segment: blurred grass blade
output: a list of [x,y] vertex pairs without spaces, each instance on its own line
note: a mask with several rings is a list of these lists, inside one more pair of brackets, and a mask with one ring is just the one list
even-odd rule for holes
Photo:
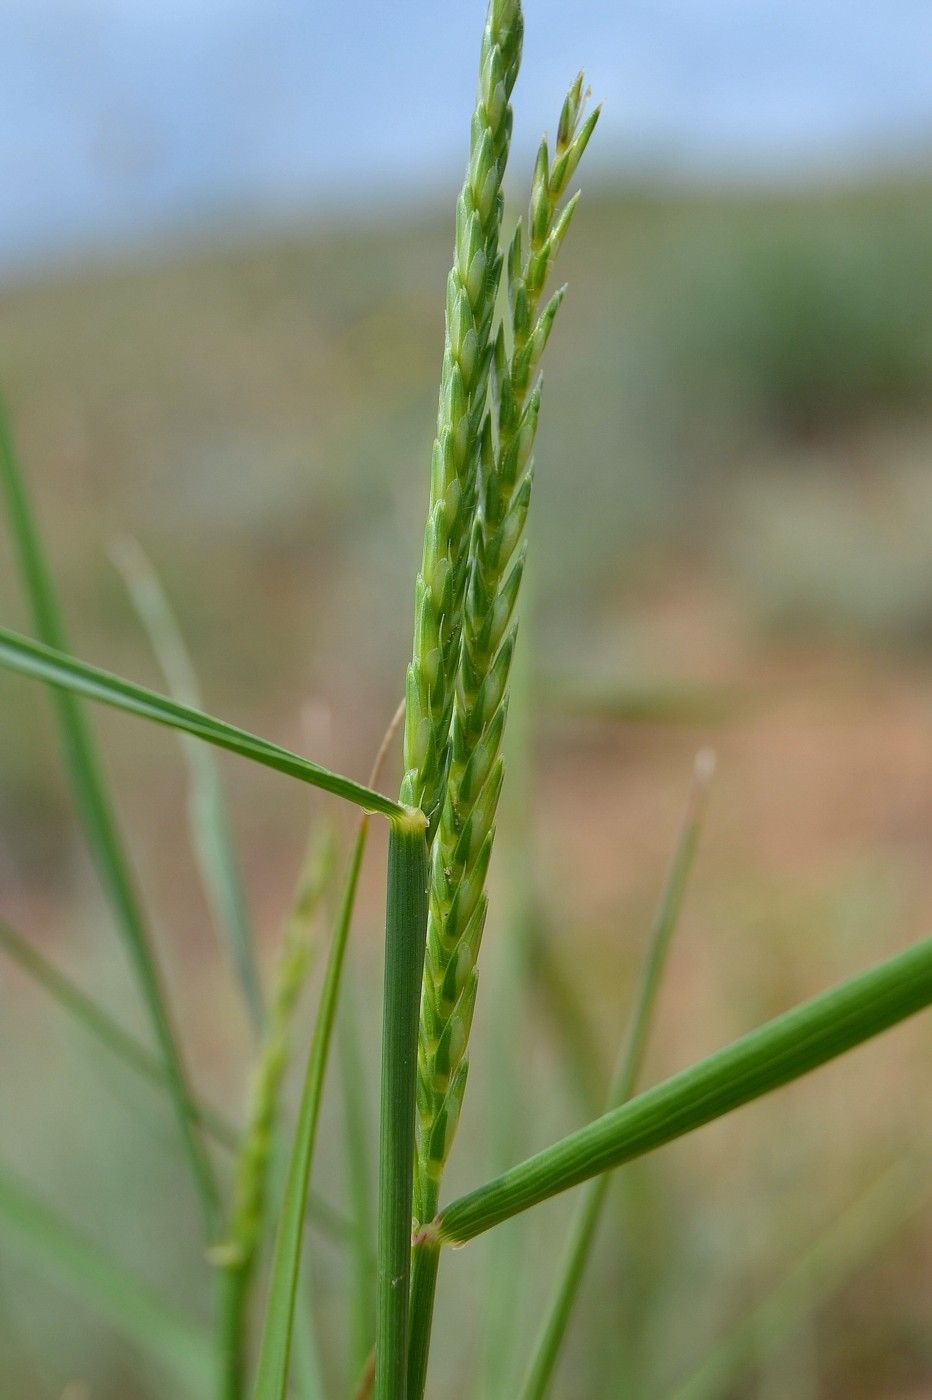
[[348,934],[350,928],[364,845],[357,837],[350,864],[329,955],[309,1053],[297,1124],[291,1150],[284,1199],[277,1230],[254,1395],[255,1400],[284,1400],[288,1387],[288,1374],[305,1213],[318,1118]]
[[805,1249],[761,1301],[710,1351],[694,1373],[670,1394],[669,1400],[715,1400],[734,1391],[757,1360],[793,1335],[817,1306],[826,1301],[895,1236],[928,1203],[931,1189],[925,1165],[909,1159],[897,1161],[853,1204]]
[[[185,734],[180,739],[190,773],[189,816],[193,844],[213,921],[230,957],[255,1029],[261,1030],[264,1020],[262,992],[254,955],[253,936],[241,873],[233,841],[230,818],[220,776],[211,749]],[[133,606],[146,630],[173,699],[199,710],[203,708],[198,680],[179,625],[157,573],[136,540],[124,537],[112,545],[111,556],[125,583]]]
[[[163,1061],[132,1034],[128,1032],[106,1011],[11,927],[5,920],[0,919],[0,947],[108,1050],[133,1071],[162,1089],[166,1089],[167,1077]],[[193,1122],[207,1133],[221,1146],[230,1151],[236,1151],[241,1137],[237,1126],[216,1110],[191,1098],[188,1103]]]
[[[148,930],[92,736],[80,707],[64,689],[55,695],[55,709],[71,785],[104,889],[126,947],[164,1063],[166,1076],[185,1153],[199,1197],[207,1235],[211,1234],[217,1221],[218,1203],[217,1190],[208,1156],[193,1126],[194,1115],[180,1048],[177,1043]],[[54,655],[52,649],[67,650],[67,641],[51,579],[17,463],[3,405],[0,401],[0,477],[21,574],[37,631],[49,646],[27,642],[27,646]]]
[[596,1116],[602,1108],[608,1075],[581,995],[563,959],[544,910],[536,906],[530,910],[526,930],[528,949],[527,962],[529,973],[553,1029],[559,1048],[561,1065],[565,1070],[567,1083],[583,1112],[590,1117]]
[[[697,757],[687,806],[651,930],[629,1030],[622,1048],[609,1093],[607,1108],[612,1109],[630,1099],[643,1064],[644,1054],[671,941],[676,929],[689,877],[694,862],[707,791],[714,769],[714,757],[706,750]],[[612,1178],[606,1172],[588,1184],[573,1218],[554,1293],[547,1309],[521,1393],[521,1400],[541,1400],[548,1390],[572,1310],[576,1302]]]
[[686,682],[646,681],[640,684],[607,678],[554,677],[537,678],[541,704],[555,713],[620,723],[706,724],[722,722],[748,710],[749,699],[739,691],[721,687],[704,687]]
[[[352,1239],[350,1319],[350,1373],[356,1377],[362,1372],[374,1344],[375,1291],[373,1242],[375,1237],[371,1171],[372,1153],[367,1125],[368,1109],[366,1098],[367,1079],[360,1038],[356,1004],[348,979],[343,990],[341,1012],[338,1021],[338,1047],[340,1059],[347,1174],[354,1231]],[[357,834],[357,842],[367,838],[364,830]]]
[[404,810],[398,803],[346,777],[334,773],[286,749],[131,682],[77,660],[5,628],[0,628],[0,667],[43,682],[62,691],[71,692],[183,732],[343,798],[371,812],[398,817]]
[[[65,1009],[106,1049],[120,1059],[125,1066],[163,1091],[167,1086],[167,1077],[163,1061],[143,1043],[121,1026],[112,1016],[5,921],[0,918],[0,947]],[[229,1152],[237,1152],[242,1139],[241,1130],[232,1120],[212,1105],[193,1099],[190,1103],[193,1120],[218,1146]],[[309,1215],[319,1229],[337,1242],[346,1243],[354,1238],[354,1224],[324,1199],[312,1191],[309,1197]]]
[[326,1393],[314,1325],[314,1299],[312,1287],[313,1278],[310,1270],[308,1257],[304,1256],[301,1261],[296,1292],[296,1309],[301,1323],[294,1328],[292,1350],[292,1369],[291,1392],[297,1400],[324,1400]]
[[36,1198],[4,1167],[0,1167],[0,1227],[5,1249],[66,1287],[72,1294],[102,1314],[114,1330],[159,1362],[175,1381],[172,1393],[205,1398],[211,1391],[214,1369],[210,1337],[139,1279],[112,1259]]
[[451,1203],[425,1231],[441,1243],[463,1243],[504,1220],[560,1192],[662,1146],[807,1073],[927,1007],[932,1001],[932,938],[927,938],[867,971],[790,1010],[525,1161],[502,1176]]

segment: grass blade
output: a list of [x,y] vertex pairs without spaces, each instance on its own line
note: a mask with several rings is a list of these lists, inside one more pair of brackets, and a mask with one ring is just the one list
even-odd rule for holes
[[[136,1074],[163,1089],[168,1085],[164,1062],[142,1042],[124,1028],[102,1007],[48,960],[4,920],[0,919],[0,947],[111,1053]],[[192,1122],[228,1151],[236,1151],[240,1141],[240,1130],[219,1111],[192,1098],[187,1102]]]
[[441,1243],[463,1243],[504,1220],[560,1192],[662,1146],[806,1074],[928,1006],[932,1000],[932,938],[926,938],[905,951],[803,1003],[609,1113],[448,1206],[426,1230]]
[[703,687],[687,682],[643,682],[639,684],[607,677],[588,680],[576,675],[571,677],[547,676],[538,678],[541,705],[557,714],[627,724],[707,724],[720,723],[743,714],[750,707],[750,698],[739,691],[723,687]]
[[[252,931],[239,863],[234,846],[228,809],[217,766],[210,748],[187,735],[180,736],[190,775],[189,816],[193,846],[214,924],[227,949],[255,1029],[260,1032],[264,1022],[262,991],[254,955]],[[135,610],[147,633],[173,699],[199,709],[203,707],[197,676],[177,620],[159,578],[137,541],[126,537],[113,546],[110,553],[124,581]]]
[[[162,1090],[168,1087],[164,1062],[142,1042],[120,1025],[112,1016],[5,921],[0,918],[0,947],[106,1049],[139,1076]],[[189,1102],[195,1125],[211,1138],[216,1145],[228,1152],[238,1152],[242,1139],[242,1131],[232,1120],[215,1107],[195,1098]],[[314,1191],[309,1193],[309,1215],[319,1229],[338,1242],[354,1239],[354,1224]]]
[[890,1166],[872,1186],[806,1248],[769,1292],[703,1360],[695,1372],[672,1392],[668,1400],[713,1400],[732,1391],[748,1368],[768,1350],[790,1337],[818,1303],[829,1298],[874,1254],[884,1247],[929,1201],[930,1187],[926,1171],[914,1161],[900,1160]]
[[594,1117],[599,1113],[604,1102],[608,1074],[579,990],[561,956],[559,947],[543,908],[530,909],[526,932],[528,947],[527,963],[530,977],[559,1046],[560,1060],[568,1086],[585,1116]]
[[0,667],[43,682],[65,692],[70,692],[180,731],[343,798],[367,810],[391,817],[403,814],[404,810],[397,802],[349,778],[334,773],[282,747],[110,673],[71,658],[63,652],[0,627]]
[[342,1009],[338,1024],[338,1046],[340,1054],[346,1149],[346,1165],[354,1229],[351,1264],[352,1276],[350,1314],[351,1324],[350,1347],[350,1374],[360,1376],[371,1352],[374,1340],[375,1299],[372,1243],[375,1237],[370,1171],[371,1147],[367,1126],[366,1079],[354,997],[350,996],[351,985],[344,988]]
[[427,921],[428,885],[428,857],[425,820],[415,812],[410,820],[393,822],[390,833],[386,921],[379,1163],[379,1192],[375,1400],[405,1400],[407,1381],[407,1335],[410,1277],[418,1029]]
[[[71,695],[60,689],[55,699],[57,721],[71,783],[84,828],[106,894],[125,945],[164,1062],[166,1077],[185,1153],[199,1197],[206,1234],[210,1237],[217,1222],[218,1196],[210,1161],[193,1126],[193,1107],[180,1048],[177,1043],[148,930],[89,727]],[[66,650],[67,640],[55,597],[53,585],[19,471],[4,410],[0,402],[0,478],[21,573],[37,631],[48,645],[26,644],[54,656],[53,648]]]
[[[641,1069],[650,1028],[670,944],[677,925],[688,880],[693,865],[708,786],[714,770],[714,757],[705,751],[697,757],[689,799],[648,942],[630,1027],[616,1069],[607,1102],[610,1109],[625,1102],[632,1094]],[[612,1176],[606,1173],[589,1183],[572,1221],[556,1287],[549,1304],[521,1392],[521,1400],[542,1400],[548,1389],[591,1251]]]
[[157,1360],[173,1378],[183,1395],[202,1397],[209,1393],[213,1375],[213,1358],[210,1338],[145,1283],[112,1259],[34,1196],[4,1167],[0,1167],[0,1226],[7,1249],[21,1257],[29,1266],[37,1267],[103,1315],[115,1330]]

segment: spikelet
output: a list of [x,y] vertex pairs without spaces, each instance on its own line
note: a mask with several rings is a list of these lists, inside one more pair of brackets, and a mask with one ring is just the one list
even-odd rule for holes
[[432,820],[431,832],[441,809],[448,756],[456,672],[459,661],[464,596],[469,574],[469,545],[477,503],[481,453],[491,445],[486,409],[493,355],[492,329],[502,264],[499,248],[502,207],[501,187],[513,125],[509,100],[519,67],[523,24],[519,0],[490,0],[482,42],[478,96],[471,126],[470,151],[464,185],[457,201],[454,262],[447,282],[446,329],[436,436],[432,452],[430,506],[416,588],[414,651],[407,675],[402,802],[422,809]]
[[510,247],[507,270],[511,331],[509,355],[504,325],[499,327],[493,350],[493,400],[496,423],[485,421],[480,447],[480,494],[469,545],[469,571],[463,603],[462,639],[454,697],[446,789],[432,850],[430,906],[421,1013],[418,1067],[418,1153],[414,1213],[424,1223],[436,1212],[439,1183],[459,1117],[467,1074],[466,1052],[477,988],[476,961],[486,915],[485,880],[494,838],[494,820],[503,777],[501,746],[507,712],[507,690],[516,632],[514,616],[525,560],[524,536],[533,479],[533,450],[540,405],[540,384],[534,380],[563,294],[562,288],[540,309],[548,274],[572,218],[577,199],[559,204],[597,122],[597,110],[580,126],[584,98],[582,74],[569,91],[561,113],[553,162],[545,139],[538,150],[527,222],[527,254],[520,223]]
[[313,947],[310,930],[332,873],[335,847],[331,831],[310,844],[300,875],[291,910],[284,927],[283,944],[263,1041],[250,1083],[247,1125],[236,1163],[231,1214],[225,1240],[209,1249],[209,1260],[223,1273],[222,1312],[237,1324],[223,1328],[224,1345],[232,1349],[221,1356],[221,1382],[223,1396],[237,1394],[245,1336],[243,1317],[246,1309],[248,1283],[254,1269],[265,1223],[269,1172],[280,1103],[282,1081],[288,1064],[290,1032],[293,1014],[311,963]]

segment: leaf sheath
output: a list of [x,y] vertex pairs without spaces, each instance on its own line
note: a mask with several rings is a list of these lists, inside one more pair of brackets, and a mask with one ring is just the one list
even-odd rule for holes
[[392,822],[389,849],[386,919],[380,1133],[375,1400],[405,1400],[406,1379],[415,1127],[415,1099],[418,1019],[427,922],[428,855],[424,825],[411,822]]
[[932,1002],[932,938],[926,940],[787,1012],[546,1149],[496,1179],[451,1203],[439,1216],[433,1228],[442,1243],[464,1243],[493,1226],[573,1186],[656,1149],[805,1074],[918,1012]]

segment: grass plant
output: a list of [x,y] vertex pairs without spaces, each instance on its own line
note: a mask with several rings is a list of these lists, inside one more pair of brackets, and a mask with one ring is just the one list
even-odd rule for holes
[[[205,1256],[215,1273],[213,1339],[0,1170],[0,1231],[35,1262],[63,1279],[172,1374],[176,1395],[317,1400],[325,1373],[306,1354],[314,1336],[314,1293],[301,1269],[315,1254],[305,1225],[321,1208],[311,1189],[320,1119],[361,873],[372,817],[388,820],[377,1217],[367,1205],[365,1102],[354,1067],[374,1057],[374,1042],[360,1055],[348,1030],[347,1134],[354,1213],[342,1243],[352,1259],[352,1341],[338,1391],[383,1400],[419,1400],[426,1391],[439,1263],[445,1249],[462,1245],[562,1192],[587,1182],[524,1381],[521,1400],[537,1400],[547,1393],[613,1170],[807,1074],[932,1003],[932,939],[926,939],[783,1014],[633,1098],[653,1009],[695,849],[708,765],[701,766],[655,921],[621,1059],[602,1115],[450,1202],[441,1191],[463,1104],[498,804],[541,400],[540,364],[565,293],[547,284],[578,204],[569,189],[598,120],[598,107],[588,115],[582,74],[568,88],[553,142],[540,142],[526,214],[503,240],[503,192],[524,29],[520,0],[488,0],[465,180],[457,203],[426,529],[415,585],[413,645],[404,688],[402,777],[397,801],[379,790],[393,724],[366,785],[203,711],[195,673],[161,584],[136,546],[121,547],[120,565],[166,676],[170,697],[73,658],[6,421],[0,414],[0,480],[36,639],[0,627],[0,667],[50,688],[75,799],[153,1032],[150,1049],[3,921],[0,945],[113,1055],[168,1094],[203,1221]],[[192,847],[259,1043],[246,1127],[242,1131],[193,1092],[144,913],[84,707],[89,700],[175,730],[184,741],[189,773]],[[276,1190],[275,1141],[284,1129],[283,1084],[297,1034],[295,1008],[310,958],[306,922],[320,885],[305,882],[282,940],[274,987],[266,994],[213,749],[225,750],[361,808],[323,974],[281,1191]],[[576,1050],[592,1041],[584,1007],[563,989],[550,963],[555,1004]],[[210,1146],[219,1144],[236,1157],[231,1183],[216,1167]],[[504,1393],[492,1349],[485,1366],[485,1393]],[[530,823],[531,789],[524,783],[514,821]],[[272,1256],[261,1308],[258,1297],[263,1247]],[[523,890],[522,921],[534,924],[532,895]],[[584,1065],[585,1099],[595,1098],[594,1079]],[[702,1370],[684,1393],[706,1393]],[[847,1257],[829,1243],[818,1258]],[[731,1369],[713,1356],[707,1374]],[[498,1035],[509,1008],[498,1003]]]

